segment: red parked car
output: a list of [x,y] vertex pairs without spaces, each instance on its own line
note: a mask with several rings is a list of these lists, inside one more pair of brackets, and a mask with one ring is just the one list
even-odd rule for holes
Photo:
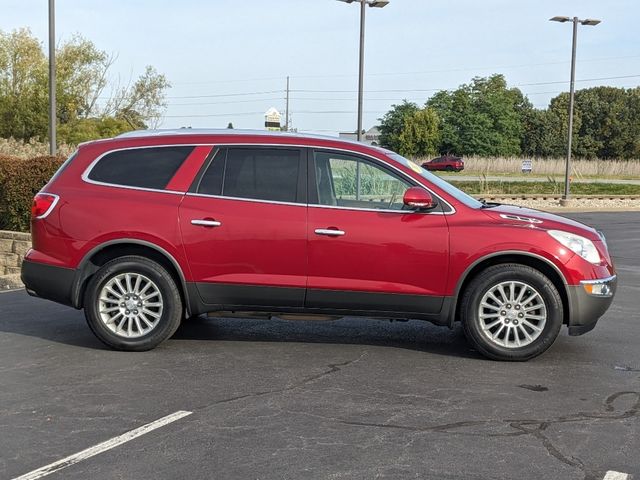
[[464,162],[462,158],[453,156],[446,155],[444,156],[438,157],[426,162],[422,163],[422,167],[428,170],[435,171],[452,171],[459,172],[464,169]]
[[259,312],[293,319],[316,314],[325,319],[356,315],[374,318],[420,319],[451,327],[459,320],[475,349],[493,359],[527,360],[543,352],[554,342],[562,325],[567,325],[570,336],[589,332],[611,304],[617,279],[604,237],[592,228],[559,216],[518,207],[480,202],[393,152],[361,144],[326,138],[285,134],[190,130],[133,133],[81,145],[35,198],[32,213],[33,248],[27,253],[21,272],[28,293],[84,310],[88,324],[99,339],[115,349],[140,351],[153,348],[171,336],[184,318],[210,312]]

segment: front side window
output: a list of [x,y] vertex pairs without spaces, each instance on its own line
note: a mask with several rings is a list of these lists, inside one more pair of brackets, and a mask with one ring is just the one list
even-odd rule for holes
[[[382,150],[388,157],[409,168],[410,168],[418,173],[426,180],[464,204],[469,207],[474,208],[481,208],[483,204],[479,201],[462,191],[452,185],[436,175],[396,153],[388,150]],[[451,206],[447,208],[451,211]]]
[[314,156],[316,183],[319,204],[345,207],[371,209],[402,210],[404,206],[403,201],[403,195],[412,185],[378,165],[358,157],[327,152],[315,152]]
[[103,183],[161,190],[165,188],[178,169],[193,150],[194,146],[172,146],[170,147],[159,147],[137,148],[110,152],[103,156],[93,167],[89,173],[88,178],[94,181]]

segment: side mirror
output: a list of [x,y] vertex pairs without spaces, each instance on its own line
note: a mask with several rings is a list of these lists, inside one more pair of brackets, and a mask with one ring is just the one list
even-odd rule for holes
[[411,187],[404,193],[403,200],[404,205],[416,210],[427,210],[435,208],[437,206],[437,202],[428,191],[420,187]]

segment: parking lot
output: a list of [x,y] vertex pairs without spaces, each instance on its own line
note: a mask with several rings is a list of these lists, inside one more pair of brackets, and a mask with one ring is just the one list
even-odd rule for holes
[[0,478],[10,480],[177,412],[189,412],[124,444],[108,444],[101,453],[67,462],[68,467],[52,472],[47,479],[326,479],[417,478],[456,479],[602,479],[610,472],[640,474],[640,326],[638,311],[640,304],[640,213],[586,213],[568,215],[605,231],[621,279],[615,302],[593,332],[581,337],[568,337],[565,329],[556,343],[545,355],[526,363],[503,363],[486,360],[470,349],[459,329],[449,330],[418,321],[390,322],[352,318],[328,322],[201,318],[185,323],[168,343],[146,354],[115,352],[104,348],[86,326],[82,312],[27,296],[23,290],[0,294]]

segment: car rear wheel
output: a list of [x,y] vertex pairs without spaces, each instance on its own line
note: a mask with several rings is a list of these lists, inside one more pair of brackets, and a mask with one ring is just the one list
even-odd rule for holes
[[563,307],[561,298],[554,284],[541,272],[531,267],[518,264],[503,264],[488,268],[473,279],[465,290],[461,301],[460,312],[464,333],[472,345],[482,354],[495,360],[524,361],[533,358],[548,349],[556,339],[563,322]]
[[128,256],[115,259],[105,264],[91,279],[86,291],[84,300],[86,320],[93,333],[105,344],[115,349],[133,351],[143,351],[152,349],[173,335],[180,324],[183,309],[180,294],[173,278],[162,266],[146,258],[137,256]]

